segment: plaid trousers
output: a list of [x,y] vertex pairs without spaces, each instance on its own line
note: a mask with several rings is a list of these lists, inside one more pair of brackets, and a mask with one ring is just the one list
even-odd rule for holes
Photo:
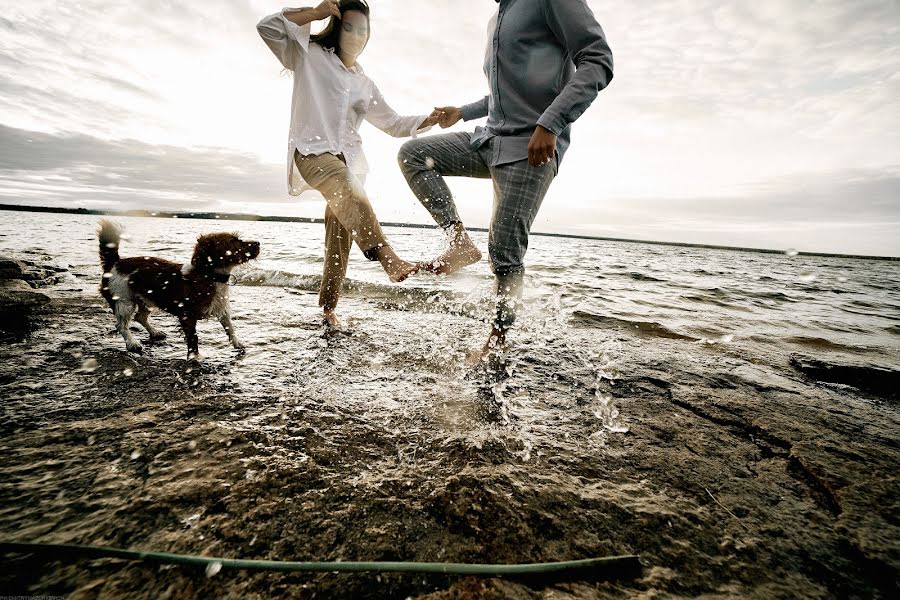
[[413,139],[402,145],[398,156],[400,167],[412,191],[440,226],[446,228],[461,222],[451,193],[444,179],[447,175],[493,179],[493,207],[489,230],[488,254],[491,268],[496,277],[498,301],[494,325],[501,330],[508,329],[514,323],[516,307],[521,301],[524,272],[524,257],[527,250],[530,229],[548,189],[556,174],[556,161],[538,167],[529,166],[527,159],[495,166],[490,165],[492,139],[478,149],[471,148],[471,133],[452,133]]

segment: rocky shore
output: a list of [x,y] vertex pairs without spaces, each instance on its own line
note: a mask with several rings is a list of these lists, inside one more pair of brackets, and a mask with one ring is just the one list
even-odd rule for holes
[[[617,375],[597,384],[573,369],[550,373],[538,353],[516,348],[517,373],[545,381],[547,396],[532,391],[523,407],[549,397],[569,399],[548,409],[546,443],[529,449],[516,435],[515,405],[510,422],[497,421],[475,445],[464,436],[449,436],[428,400],[431,387],[446,385],[442,364],[408,352],[421,328],[465,317],[409,313],[409,329],[389,332],[398,364],[376,382],[351,379],[357,364],[371,354],[366,334],[319,338],[313,301],[292,327],[311,340],[292,373],[250,373],[237,362],[213,362],[198,369],[183,361],[176,328],[168,323],[173,357],[127,355],[112,330],[112,317],[98,297],[58,289],[64,269],[43,256],[0,258],[0,454],[0,536],[3,540],[93,544],[225,557],[285,560],[391,560],[504,563],[548,561],[637,553],[644,567],[638,577],[607,581],[527,581],[410,575],[217,572],[106,559],[59,560],[24,554],[0,556],[0,591],[8,595],[64,595],[69,598],[484,598],[895,598],[900,592],[900,413],[897,357],[773,353],[756,356],[618,329],[613,322],[573,320],[569,335],[624,340],[630,351],[620,359]],[[425,371],[420,398],[394,397],[394,416],[374,425],[365,405],[341,400],[340,385],[370,386],[374,402],[413,366]],[[596,437],[579,424],[599,392],[613,396],[630,431]],[[335,383],[317,380],[317,361],[339,361],[348,379]],[[280,301],[271,288],[240,289],[257,305]],[[347,298],[348,314],[373,312],[361,299]],[[516,397],[516,374],[503,382],[508,397]]]

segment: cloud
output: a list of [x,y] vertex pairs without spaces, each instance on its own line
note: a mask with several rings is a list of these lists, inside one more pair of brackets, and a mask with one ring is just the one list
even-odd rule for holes
[[90,206],[99,203],[109,207],[158,209],[197,208],[218,208],[224,203],[273,203],[281,201],[297,202],[284,194],[285,174],[281,166],[260,163],[256,156],[219,148],[185,147],[148,144],[137,140],[105,140],[82,134],[53,134],[16,129],[0,125],[0,202],[60,205]]
[[[538,217],[539,229],[569,230],[591,222],[601,234],[610,227],[671,239],[688,234],[700,241],[758,234],[758,244],[771,244],[795,233],[775,233],[791,223],[831,223],[820,230],[841,233],[815,241],[842,251],[895,244],[891,213],[897,206],[896,165],[900,165],[900,148],[893,139],[900,128],[900,16],[895,0],[820,0],[814,3],[774,0],[746,3],[711,0],[588,0],[606,33],[615,56],[616,78],[573,127],[573,143]],[[32,0],[7,7],[0,22],[0,122],[6,125],[2,139],[33,137],[20,158],[0,147],[0,161],[20,161],[1,172],[4,194],[41,202],[166,203],[159,208],[225,202],[285,202],[284,159],[292,83],[254,31],[257,19],[281,7],[265,0],[218,3],[171,0],[143,9],[94,0],[72,3]],[[482,69],[486,22],[497,5],[491,0],[379,0],[371,4],[373,37],[361,61],[392,106],[403,114],[421,114],[437,104],[462,104],[488,92]],[[427,220],[396,168],[397,141],[366,126],[363,133],[372,172],[366,185],[381,218],[388,220]],[[453,180],[463,218],[475,226],[489,221],[490,185]],[[455,127],[456,131],[471,130],[475,123]]]

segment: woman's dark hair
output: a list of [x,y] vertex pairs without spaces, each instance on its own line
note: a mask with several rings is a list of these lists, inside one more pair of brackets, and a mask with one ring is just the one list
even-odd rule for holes
[[[310,37],[310,42],[316,43],[324,48],[331,49],[338,54],[340,53],[340,36],[342,20],[332,16],[322,31]],[[342,15],[348,11],[358,11],[365,15],[368,23],[369,19],[369,5],[363,0],[339,0],[339,9]],[[371,26],[370,26],[369,37],[371,34]]]

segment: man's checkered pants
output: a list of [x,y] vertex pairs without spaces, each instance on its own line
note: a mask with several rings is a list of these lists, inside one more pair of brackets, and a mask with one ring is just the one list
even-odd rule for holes
[[493,207],[489,233],[489,257],[491,269],[496,275],[499,300],[495,326],[502,330],[509,328],[515,319],[515,306],[521,300],[524,271],[524,256],[527,249],[530,229],[556,171],[555,161],[539,167],[529,166],[527,159],[490,167],[492,139],[477,150],[471,148],[471,133],[452,133],[410,140],[402,146],[398,158],[401,169],[413,192],[440,226],[446,228],[461,222],[451,193],[444,179],[449,176],[460,176],[492,179],[494,192]]

